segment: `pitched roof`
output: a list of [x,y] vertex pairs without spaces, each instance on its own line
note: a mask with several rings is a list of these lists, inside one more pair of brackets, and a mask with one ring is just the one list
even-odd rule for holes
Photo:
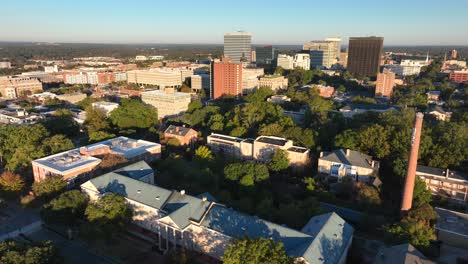
[[[293,229],[289,228],[252,216],[238,212],[231,208],[227,208],[221,205],[215,205],[210,210],[202,223],[202,225],[208,228],[225,234],[231,237],[240,238],[246,235],[252,238],[256,238],[260,237],[271,238],[277,241],[283,242],[286,252],[289,254],[299,248],[304,249],[312,242],[313,238],[309,235]],[[299,255],[295,255],[295,257],[300,257]]]
[[166,189],[130,178],[117,173],[111,172],[90,180],[89,180],[101,193],[110,192],[119,194],[129,199],[160,210],[162,207],[169,198],[172,192]]
[[119,169],[113,171],[113,173],[115,173],[132,178],[133,179],[137,180],[145,176],[153,173],[153,171],[151,167],[144,161],[141,161],[134,163]]
[[320,159],[352,166],[362,167],[372,169],[370,162],[372,161],[372,157],[364,154],[357,151],[351,150],[349,150],[349,155],[346,155],[346,149],[337,149],[339,150],[335,150],[332,152],[325,152],[323,157],[320,158]]
[[350,242],[354,231],[353,228],[334,212],[324,214],[311,218],[301,231],[308,234],[314,238],[312,242],[303,254],[304,258],[310,263],[318,263],[322,262],[327,263],[339,263]]
[[169,214],[165,217],[169,218],[181,229],[183,229],[189,225],[191,220],[199,222],[205,213],[208,209],[211,203],[210,201],[203,201],[202,199],[175,191],[174,191],[162,209]]
[[232,237],[241,237],[246,235],[252,238],[264,237],[265,238],[270,238],[276,241],[281,241],[284,245],[285,250],[288,255],[299,258],[302,257],[310,263],[316,263],[320,261],[326,263],[337,263],[346,251],[346,248],[352,238],[353,228],[335,213],[329,213],[311,218],[308,224],[300,231],[283,226],[252,216],[241,213],[229,208],[219,205],[215,205],[210,210],[201,225]]
[[179,126],[170,125],[165,131],[164,133],[170,134],[183,136],[187,135],[188,132],[191,132],[189,131],[194,129],[192,129],[187,127]]
[[447,113],[441,106],[437,105],[433,105],[429,106],[429,107],[426,112],[429,113],[434,112],[434,111],[439,113],[442,114],[447,114]]
[[410,244],[403,244],[397,245],[392,247],[380,249],[374,260],[374,264],[430,264],[435,263],[429,260],[420,252],[413,246]]

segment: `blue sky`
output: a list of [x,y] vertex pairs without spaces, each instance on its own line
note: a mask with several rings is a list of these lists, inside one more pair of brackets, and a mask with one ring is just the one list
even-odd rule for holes
[[170,1],[156,0],[79,0],[2,0],[0,4],[0,41],[38,41],[61,42],[122,43],[223,43],[223,32],[242,30],[253,33],[253,44],[301,44],[310,40],[339,35],[347,42],[348,36],[364,36],[375,35],[385,37],[385,45],[468,45],[468,0],[393,0],[389,1],[371,0],[292,0],[288,1],[266,0],[174,0]]

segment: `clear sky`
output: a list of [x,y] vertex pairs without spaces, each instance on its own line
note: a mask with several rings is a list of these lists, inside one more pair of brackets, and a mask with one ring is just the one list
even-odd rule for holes
[[468,45],[468,0],[393,0],[387,1],[375,0],[186,0],[5,0],[0,0],[0,41],[88,42],[97,43],[223,43],[223,32],[242,30],[253,33],[253,44],[301,44],[310,40],[324,38],[328,36],[341,36],[346,44],[348,36],[366,36],[375,35],[385,37],[385,45]]

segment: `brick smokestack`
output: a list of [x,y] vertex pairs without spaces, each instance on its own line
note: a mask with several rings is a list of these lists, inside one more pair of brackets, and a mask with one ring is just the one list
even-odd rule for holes
[[406,178],[403,193],[401,208],[401,212],[406,212],[410,210],[412,206],[413,194],[416,177],[416,172],[421,133],[422,131],[422,127],[423,119],[424,115],[421,113],[417,113],[416,116],[413,129],[411,141],[411,147]]

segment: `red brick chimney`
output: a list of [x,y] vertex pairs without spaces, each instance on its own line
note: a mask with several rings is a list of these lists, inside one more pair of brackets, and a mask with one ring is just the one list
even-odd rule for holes
[[401,212],[404,213],[410,210],[412,206],[413,194],[416,177],[416,172],[421,133],[422,132],[423,114],[419,112],[416,116],[413,129],[411,141],[411,147],[408,165],[406,178],[403,193],[401,208]]

